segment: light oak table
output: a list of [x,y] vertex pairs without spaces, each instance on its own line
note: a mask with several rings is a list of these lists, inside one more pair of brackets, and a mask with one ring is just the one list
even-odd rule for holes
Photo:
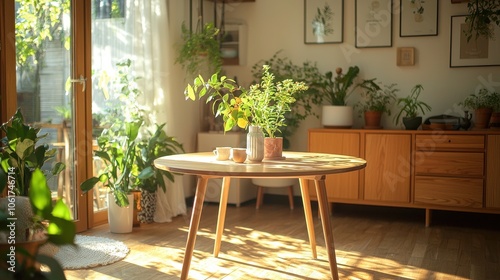
[[234,178],[299,178],[300,186],[304,207],[305,217],[313,258],[317,258],[316,245],[308,187],[308,181],[314,181],[318,199],[319,209],[332,278],[338,280],[338,274],[333,236],[326,191],[325,179],[326,175],[347,172],[361,169],[366,166],[366,161],[355,157],[333,154],[298,152],[283,152],[283,160],[265,160],[259,163],[235,163],[231,161],[216,161],[212,152],[173,155],[159,158],[154,163],[157,168],[172,172],[193,175],[197,176],[197,185],[182,269],[181,279],[187,279],[202,211],[208,180],[212,178],[223,178],[223,180],[213,256],[218,257],[224,224],[230,180]]

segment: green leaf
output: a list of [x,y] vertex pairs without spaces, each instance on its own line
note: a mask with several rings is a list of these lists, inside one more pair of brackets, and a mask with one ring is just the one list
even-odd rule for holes
[[34,208],[43,214],[40,214],[45,217],[49,215],[52,208],[51,192],[48,186],[47,187],[46,179],[43,173],[40,169],[37,169],[33,172],[30,184],[29,193],[30,200]]
[[80,189],[85,193],[91,190],[100,180],[98,177],[91,177],[80,184]]

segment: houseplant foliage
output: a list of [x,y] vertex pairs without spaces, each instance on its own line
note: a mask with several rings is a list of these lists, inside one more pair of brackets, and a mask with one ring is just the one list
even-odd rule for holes
[[200,74],[200,69],[203,69],[203,66],[208,67],[208,73],[214,73],[219,72],[221,68],[222,62],[220,51],[220,44],[218,39],[219,29],[215,27],[213,23],[209,22],[202,25],[201,20],[199,20],[195,31],[193,32],[183,24],[181,28],[183,42],[179,49],[176,60],[190,76],[196,76]]
[[254,83],[260,82],[263,76],[263,65],[269,65],[269,72],[273,73],[276,81],[282,81],[286,79],[291,79],[298,82],[302,82],[308,86],[308,90],[298,91],[294,93],[295,102],[291,104],[291,111],[285,114],[285,119],[286,126],[282,127],[280,134],[283,138],[285,148],[289,146],[288,139],[295,131],[299,126],[301,122],[309,116],[319,117],[314,108],[314,100],[318,95],[318,90],[314,85],[319,84],[323,81],[324,75],[319,70],[315,62],[306,61],[301,64],[297,64],[293,62],[279,51],[270,58],[258,62],[252,66],[252,74],[254,78]]
[[[29,200],[34,213],[34,225],[30,230],[41,230],[42,236],[47,236],[47,239],[41,239],[39,243],[50,243],[58,245],[73,244],[76,230],[69,207],[59,198],[55,204],[53,203],[50,190],[47,184],[47,179],[41,170],[37,168],[32,173],[29,190]],[[2,208],[0,211],[0,236],[5,237],[10,236],[9,241],[1,240],[7,244],[7,251],[2,250],[1,255],[2,263],[7,264],[6,269],[0,270],[0,275],[2,279],[65,279],[64,271],[56,259],[50,256],[39,253],[37,247],[31,254],[25,245],[32,246],[36,239],[32,240],[29,244],[16,241],[15,246],[10,242],[11,232],[6,232],[13,221],[7,219],[12,216],[11,210]],[[8,255],[14,246],[15,247],[17,264],[13,265]],[[46,266],[51,270],[42,272],[38,267],[33,265],[35,261]],[[17,197],[11,196],[9,187],[9,192],[6,198],[10,202],[14,201]],[[40,237],[38,233],[34,237]],[[14,212],[19,211],[14,208]]]
[[[417,84],[411,89],[411,93],[409,96],[397,99],[397,105],[402,107],[399,112],[394,119],[397,126],[401,117],[406,128],[407,129],[417,129],[422,122],[422,117],[418,115],[420,111],[423,115],[427,111],[431,111],[431,106],[424,102],[419,99],[423,87],[421,84]],[[416,124],[412,126],[410,123],[414,123]]]
[[[0,157],[1,162],[0,175],[0,182],[7,182],[7,174],[10,168],[14,168],[18,171],[13,174],[16,184],[14,190],[16,195],[27,196],[29,189],[29,184],[33,171],[37,168],[41,169],[44,164],[55,158],[57,150],[51,148],[46,144],[39,144],[39,141],[46,137],[48,134],[39,135],[40,128],[29,125],[24,122],[24,118],[19,108],[9,121],[3,124],[0,128],[5,134],[2,143]],[[46,175],[56,176],[65,169],[65,164],[61,162],[56,162]],[[7,185],[3,184],[0,187],[0,194]]]
[[400,90],[396,88],[396,84],[386,85],[381,86],[375,82],[377,80],[375,79],[364,80],[359,86],[363,90],[361,94],[362,99],[357,106],[360,112],[375,111],[384,113],[391,114],[390,106],[396,99],[396,93]]
[[500,0],[470,0],[467,5],[468,9],[468,14],[466,17],[465,21],[468,25],[468,29],[465,31],[468,42],[474,35],[474,41],[478,38],[483,36],[487,38],[494,39],[494,31],[493,24],[500,26]]
[[463,101],[458,104],[462,106],[466,109],[474,110],[475,114],[475,128],[484,128],[488,127],[489,122],[491,115],[494,110],[498,108],[500,101],[500,93],[493,91],[491,91],[485,88],[481,88],[477,93],[474,93],[466,97]]
[[347,73],[343,74],[343,69],[339,67],[336,70],[336,76],[330,71],[325,74],[326,79],[319,84],[314,85],[319,88],[320,93],[317,99],[315,99],[315,103],[319,105],[323,104],[339,106],[347,106],[347,99],[356,87],[352,87],[355,79],[358,75],[360,70],[358,66],[352,66],[348,69]]
[[270,71],[269,65],[263,65],[263,72],[262,81],[256,84],[252,84],[248,90],[238,85],[235,81],[224,76],[218,77],[218,74],[213,74],[209,80],[205,81],[202,76],[198,76],[192,85],[188,84],[185,90],[186,97],[192,100],[200,99],[207,95],[207,102],[213,102],[213,111],[216,116],[223,116],[224,130],[228,131],[237,126],[246,129],[250,123],[252,125],[260,126],[264,132],[268,137],[276,137],[279,132],[281,127],[286,126],[285,119],[285,114],[291,111],[291,105],[295,101],[294,94],[299,91],[307,90],[308,87],[302,82],[296,82],[290,79],[276,82],[275,77]]
[[[398,90],[395,84],[381,86],[375,82],[376,78],[365,80],[358,85],[363,90],[361,94],[362,99],[359,104],[356,104],[360,114],[364,113],[365,119],[365,128],[380,128],[380,123],[382,114],[387,113],[388,115],[392,114],[390,108],[392,104],[396,99],[396,93]],[[373,116],[373,121],[371,120],[371,116]]]

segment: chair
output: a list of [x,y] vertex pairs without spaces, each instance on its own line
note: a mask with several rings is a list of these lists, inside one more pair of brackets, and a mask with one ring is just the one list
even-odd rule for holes
[[264,193],[263,189],[267,187],[288,187],[288,193],[290,209],[293,210],[294,208],[294,200],[293,187],[296,182],[297,184],[297,179],[293,178],[274,179],[260,178],[253,178],[252,181],[253,184],[258,187],[256,209],[258,209],[262,206]]

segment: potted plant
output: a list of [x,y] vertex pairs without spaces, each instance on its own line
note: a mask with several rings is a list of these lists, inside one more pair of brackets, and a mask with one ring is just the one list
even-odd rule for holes
[[[13,185],[8,184],[7,196],[0,199],[0,253],[1,265],[0,276],[4,279],[65,279],[64,272],[58,261],[51,256],[40,253],[38,249],[43,245],[49,243],[56,245],[74,244],[76,230],[69,208],[60,197],[54,204],[51,197],[51,191],[48,186],[46,177],[40,169],[36,168],[32,173],[30,178],[28,202],[31,207],[28,213],[17,208],[20,196],[14,196]],[[21,235],[18,230],[24,224],[30,224],[29,228],[22,228],[22,230],[28,230],[33,233],[27,241],[21,241],[17,238]],[[40,265],[42,264],[49,268],[49,271],[40,271]],[[16,214],[13,227],[12,212]]]
[[156,192],[159,187],[166,192],[166,183],[165,178],[174,183],[174,175],[167,171],[155,168],[153,164],[155,159],[164,156],[176,154],[184,151],[183,146],[175,138],[167,136],[163,128],[166,124],[156,125],[156,129],[152,134],[151,132],[138,143],[136,160],[138,169],[141,171],[137,177],[138,180],[137,185],[141,192],[140,206],[141,210],[138,216],[140,222],[148,223],[153,222],[153,219],[156,206]]
[[465,19],[465,22],[469,25],[465,32],[468,42],[474,35],[474,40],[476,40],[480,37],[486,37],[484,38],[494,39],[494,29],[493,24],[500,26],[500,0],[472,0],[467,3],[468,10],[468,14]]
[[[295,82],[291,79],[287,79],[283,81],[275,82],[275,77],[269,70],[269,66],[264,64],[262,80],[260,83],[251,85],[248,90],[240,86],[233,80],[229,79],[225,76],[218,77],[217,73],[212,75],[210,79],[206,81],[200,76],[195,79],[193,85],[188,84],[185,91],[186,97],[192,100],[200,99],[207,95],[207,102],[213,102],[212,109],[216,116],[222,116],[224,125],[224,131],[228,131],[237,126],[246,129],[249,125],[260,127],[265,135],[271,138],[277,138],[277,134],[280,130],[280,127],[285,126],[285,114],[291,111],[291,105],[295,101],[294,94],[298,91],[308,90],[304,82]],[[253,141],[247,141],[248,145]],[[247,151],[250,157],[251,151]]]
[[359,67],[352,65],[344,75],[342,68],[337,68],[335,77],[331,71],[325,74],[325,79],[313,87],[319,88],[319,98],[315,100],[315,104],[322,105],[322,124],[324,127],[349,128],[353,126],[353,107],[347,105],[347,100],[355,87],[352,87],[355,79],[359,73]]
[[495,92],[482,88],[476,93],[474,93],[465,98],[459,105],[463,106],[465,109],[469,109],[474,110],[475,119],[474,126],[479,129],[483,129],[488,128],[489,123],[494,107],[498,106],[499,98],[499,94]]
[[399,98],[397,102],[398,106],[402,106],[399,112],[395,118],[395,120],[397,126],[402,115],[402,121],[404,125],[407,130],[417,130],[422,123],[422,116],[419,116],[419,111],[425,114],[425,111],[431,111],[431,107],[423,101],[418,100],[423,87],[421,84],[416,84],[411,90],[411,94],[408,96],[403,98]]
[[396,84],[386,85],[382,86],[385,88],[380,87],[375,81],[375,77],[374,79],[365,80],[358,85],[364,90],[361,92],[362,99],[357,106],[360,114],[364,114],[365,122],[365,128],[370,129],[381,129],[380,123],[383,112],[391,116],[390,106],[396,99],[396,92],[400,90],[396,89]]
[[269,70],[275,77],[275,81],[282,81],[288,79],[300,82],[304,82],[309,88],[303,91],[299,91],[294,94],[295,102],[291,104],[291,112],[285,114],[285,119],[286,126],[280,128],[279,134],[283,139],[283,146],[286,150],[290,145],[289,138],[295,131],[299,127],[300,123],[308,117],[313,116],[319,119],[319,114],[317,114],[313,105],[317,104],[316,100],[319,96],[319,89],[313,85],[321,84],[325,76],[319,70],[316,64],[309,61],[306,61],[301,64],[295,64],[288,58],[281,55],[281,51],[277,51],[271,58],[264,60],[258,62],[252,66],[252,75],[254,78],[254,83],[260,82],[263,75],[263,69],[262,65],[269,65]]
[[190,76],[196,76],[200,74],[201,70],[205,68],[208,73],[216,73],[220,71],[222,63],[222,60],[220,50],[220,44],[218,39],[219,29],[215,27],[213,23],[209,22],[202,26],[201,21],[198,21],[196,30],[193,32],[183,24],[181,29],[183,42],[179,49],[176,60]]
[[[46,176],[56,176],[66,168],[63,162],[53,162],[52,168],[45,166],[55,158],[56,150],[51,148],[46,144],[40,144],[40,140],[48,136],[47,134],[39,135],[40,128],[25,123],[19,108],[11,119],[0,127],[1,131],[5,133],[0,150],[0,159],[1,163],[0,174],[0,193],[5,193],[6,197],[0,198],[0,221],[7,224],[0,231],[9,230],[4,237],[9,238],[0,243],[1,255],[7,258],[10,251],[15,251],[17,257],[13,260],[8,258],[5,263],[14,268],[21,279],[28,278],[32,275],[39,275],[40,273],[35,261],[49,265],[55,273],[62,270],[56,261],[48,256],[39,256],[37,252],[40,246],[48,242],[55,244],[72,244],[74,239],[75,229],[70,210],[60,197],[53,203],[51,192],[46,182]],[[15,215],[15,227],[6,227],[13,222],[10,218]],[[45,174],[40,170],[45,170]]]

